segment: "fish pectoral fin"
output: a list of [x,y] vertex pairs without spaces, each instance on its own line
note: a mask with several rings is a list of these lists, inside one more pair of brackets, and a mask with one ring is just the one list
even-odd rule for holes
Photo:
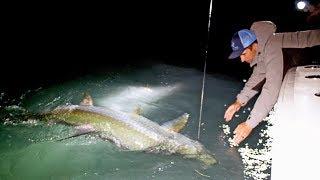
[[163,124],[162,123],[162,127],[163,127],[168,130],[170,131],[179,132],[183,129],[188,121],[189,115],[188,113],[184,113],[184,114],[177,118],[173,120],[167,122]]
[[76,131],[76,133],[70,136],[63,138],[62,138],[57,141],[60,141],[76,137],[83,135],[84,135],[96,132],[96,131],[91,125],[85,124],[86,125],[82,125],[75,127]]
[[128,151],[130,150],[129,147],[128,147],[123,144],[122,144],[121,140],[115,137],[111,134],[108,132],[100,132],[99,135],[100,138],[104,140],[108,141],[112,143],[118,147],[124,150],[128,150]]

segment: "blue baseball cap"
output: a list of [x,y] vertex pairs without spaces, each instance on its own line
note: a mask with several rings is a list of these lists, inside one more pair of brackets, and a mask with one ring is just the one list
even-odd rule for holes
[[246,29],[242,29],[234,34],[231,41],[231,47],[233,51],[229,56],[229,57],[227,58],[232,59],[239,57],[242,54],[244,50],[254,42],[257,40],[256,37],[256,36],[253,31]]

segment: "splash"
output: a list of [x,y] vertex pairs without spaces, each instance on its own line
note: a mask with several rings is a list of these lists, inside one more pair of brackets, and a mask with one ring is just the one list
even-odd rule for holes
[[[240,153],[244,167],[244,171],[245,179],[265,180],[270,178],[271,160],[271,151],[273,139],[272,134],[273,121],[274,123],[275,119],[276,104],[275,107],[269,114],[270,115],[263,120],[267,122],[266,127],[259,132],[259,137],[258,141],[256,145],[249,145],[247,142],[245,145],[238,148],[238,152]],[[224,123],[221,127],[222,127],[224,134],[226,139],[227,137],[230,147],[238,146],[234,142],[230,135],[230,127]]]
[[118,91],[114,93],[109,94],[104,98],[101,99],[97,102],[102,106],[109,107],[113,109],[126,112],[130,112],[134,111],[137,107],[143,108],[144,111],[148,109],[148,107],[151,108],[155,105],[153,103],[165,97],[170,95],[174,92],[179,88],[181,87],[180,83],[172,86],[159,86],[155,87],[147,86],[131,86],[123,87]]

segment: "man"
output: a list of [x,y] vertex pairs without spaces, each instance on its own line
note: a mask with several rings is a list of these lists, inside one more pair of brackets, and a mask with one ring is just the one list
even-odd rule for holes
[[292,32],[280,33],[275,33],[276,29],[275,24],[269,21],[259,21],[253,23],[250,29],[251,30],[245,29],[239,31],[234,34],[231,41],[231,45],[233,52],[230,54],[229,59],[233,59],[240,56],[241,61],[248,63],[253,68],[253,72],[251,76],[240,93],[237,96],[236,101],[227,108],[224,117],[227,122],[231,120],[233,116],[241,107],[245,106],[248,101],[260,91],[261,91],[248,118],[245,122],[239,124],[234,131],[234,137],[233,139],[236,144],[240,144],[251,132],[267,115],[277,101],[278,96],[282,82],[284,65],[283,63],[282,48],[299,48],[310,47],[320,45],[320,29],[313,30]]

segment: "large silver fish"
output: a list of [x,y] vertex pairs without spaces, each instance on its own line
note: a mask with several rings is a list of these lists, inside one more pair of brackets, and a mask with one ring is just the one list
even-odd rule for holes
[[104,107],[93,106],[91,97],[87,95],[79,105],[68,105],[60,106],[49,112],[44,113],[44,119],[50,121],[61,121],[68,124],[76,126],[84,133],[93,132],[98,132],[103,138],[115,143],[119,147],[134,151],[163,152],[166,154],[180,154],[187,158],[194,158],[199,160],[206,165],[211,165],[216,163],[216,161],[212,154],[200,143],[185,136],[178,132],[184,127],[188,120],[189,115],[186,113],[179,117],[160,126],[160,125],[136,113],[126,113]]

